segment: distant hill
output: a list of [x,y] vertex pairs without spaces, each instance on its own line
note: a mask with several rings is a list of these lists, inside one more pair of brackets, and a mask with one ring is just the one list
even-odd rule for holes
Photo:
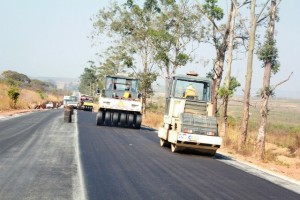
[[75,78],[57,77],[30,77],[30,79],[38,79],[38,80],[50,82],[56,84],[58,89],[63,89],[67,90],[78,91],[79,81],[79,79]]

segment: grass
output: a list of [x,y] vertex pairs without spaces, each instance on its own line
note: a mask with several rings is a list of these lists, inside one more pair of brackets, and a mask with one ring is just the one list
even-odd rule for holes
[[[288,157],[300,157],[300,105],[299,101],[291,100],[285,100],[271,99],[269,106],[270,111],[269,112],[267,130],[266,143],[274,144],[275,146],[288,149]],[[227,135],[223,138],[223,142],[222,146],[227,148],[232,152],[237,153],[238,145],[238,141],[240,133],[240,127],[242,119],[242,104],[239,102],[231,102],[229,105],[228,112],[229,116],[228,121],[229,126]],[[247,143],[244,151],[239,153],[245,156],[252,156],[255,151],[255,145],[258,129],[260,119],[259,106],[259,101],[253,101],[251,105],[256,105],[256,107],[252,106],[250,108],[250,118],[249,122]],[[152,101],[149,105],[147,114],[142,123],[151,127],[157,128],[163,124],[164,99],[162,98]],[[265,161],[267,162],[271,161],[281,165],[285,165],[284,163],[280,163],[277,159],[278,153],[273,151],[272,149],[266,149],[265,156]]]
[[1,102],[0,107],[0,111],[3,111],[15,109],[32,109],[36,106],[40,104],[44,104],[50,101],[54,102],[58,102],[62,101],[62,97],[54,96],[56,95],[48,94],[44,93],[42,97],[40,93],[41,92],[38,92],[26,89],[19,89],[20,93],[17,103],[15,108],[11,100],[8,96],[8,91],[10,87],[4,83],[0,83],[0,96]]

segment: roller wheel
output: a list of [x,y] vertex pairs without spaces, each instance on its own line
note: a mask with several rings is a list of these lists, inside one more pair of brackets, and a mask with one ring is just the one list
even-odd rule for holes
[[131,127],[129,128],[133,127],[134,121],[134,114],[128,114],[128,127]]
[[102,126],[103,124],[103,111],[99,111],[96,116],[96,125],[98,126]]
[[126,125],[126,113],[121,113],[120,116],[120,126],[123,127]]
[[216,150],[212,151],[210,151],[209,154],[210,157],[214,157],[216,153]]
[[160,146],[162,147],[166,146],[166,140],[165,140],[161,138],[160,139]]
[[106,126],[110,126],[111,124],[111,112],[110,111],[106,111],[105,116],[105,124]]
[[142,120],[142,118],[141,114],[137,114],[136,117],[135,123],[135,127],[136,129],[140,129]]
[[175,153],[175,151],[176,153],[178,149],[176,145],[177,144],[171,144],[171,152]]
[[113,114],[112,121],[113,126],[118,126],[119,117],[119,113],[118,112],[114,112]]

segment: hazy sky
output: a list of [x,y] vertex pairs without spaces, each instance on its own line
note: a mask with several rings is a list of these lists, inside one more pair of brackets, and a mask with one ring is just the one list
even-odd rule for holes
[[[84,67],[88,66],[87,61],[92,60],[99,60],[94,54],[103,50],[101,46],[92,47],[92,41],[88,38],[93,30],[91,17],[96,14],[99,9],[108,5],[110,1],[100,0],[0,0],[0,73],[4,70],[13,70],[34,77],[69,77],[78,78],[83,71]],[[292,78],[286,83],[278,88],[277,96],[294,97],[300,98],[300,70],[297,58],[300,56],[300,24],[298,21],[300,18],[300,1],[296,0],[283,0],[280,6],[280,21],[276,25],[277,37],[280,58],[281,68],[280,72],[272,78],[272,84],[276,84],[281,81],[287,78],[290,72],[294,72]],[[240,56],[241,60],[233,62],[233,75],[237,76],[243,87],[244,87],[246,55]],[[260,62],[255,61],[254,64],[252,93],[255,93],[261,86],[263,70],[262,71]],[[204,58],[214,58],[214,52],[203,48],[199,48],[200,56]],[[211,67],[201,68],[194,64],[190,64],[189,68],[205,73]],[[184,68],[178,71],[184,73]]]

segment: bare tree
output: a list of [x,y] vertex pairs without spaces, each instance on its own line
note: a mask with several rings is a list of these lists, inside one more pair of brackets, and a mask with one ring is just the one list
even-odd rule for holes
[[231,10],[230,8],[231,16],[229,30],[228,52],[227,55],[228,55],[228,59],[227,70],[225,80],[225,87],[222,94],[223,98],[222,111],[221,117],[222,116],[220,135],[223,136],[225,136],[227,127],[227,118],[228,118],[227,114],[227,110],[229,97],[231,94],[232,93],[230,85],[231,81],[231,73],[232,59],[233,49],[234,35],[235,21],[237,10],[236,6],[235,5],[237,4],[236,0],[232,0],[231,5]]
[[232,19],[230,11],[225,28],[217,25],[217,21],[223,19],[224,14],[223,9],[216,5],[217,0],[205,0],[205,3],[200,7],[200,11],[208,18],[212,27],[212,39],[216,52],[216,57],[213,70],[209,76],[213,79],[212,92],[213,114],[216,116],[218,108],[217,110],[218,93],[220,86],[223,74],[225,57],[228,46],[228,40],[230,25]]
[[269,97],[273,95],[276,87],[282,84],[288,80],[292,74],[285,80],[273,87],[270,86],[271,74],[277,73],[279,69],[279,62],[277,61],[278,57],[278,51],[276,47],[276,42],[274,38],[275,28],[275,24],[277,17],[277,12],[279,4],[277,0],[272,0],[269,13],[269,23],[264,45],[258,50],[259,59],[263,61],[264,68],[263,87],[261,91],[262,105],[261,103],[260,113],[261,117],[258,132],[256,144],[256,157],[260,159],[264,159],[265,151],[266,129],[267,123],[268,109],[268,105]]
[[238,149],[241,152],[244,148],[246,143],[248,130],[249,116],[250,95],[251,87],[252,76],[253,66],[253,60],[255,44],[256,34],[255,36],[256,32],[257,24],[261,21],[260,17],[270,0],[267,0],[265,4],[262,9],[258,15],[257,16],[255,12],[256,4],[256,0],[252,0],[251,3],[250,17],[251,23],[251,27],[249,35],[248,53],[247,62],[247,69],[245,86],[244,90],[243,107],[243,118],[241,128],[241,132],[239,140]]

